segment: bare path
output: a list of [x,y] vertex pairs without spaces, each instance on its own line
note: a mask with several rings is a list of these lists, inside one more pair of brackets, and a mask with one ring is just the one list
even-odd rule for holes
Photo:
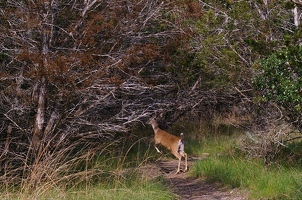
[[[146,166],[149,176],[153,176],[155,177],[161,175],[165,177],[165,185],[170,188],[177,195],[179,200],[243,200],[247,199],[246,195],[242,192],[236,189],[232,189],[226,188],[216,183],[208,183],[204,181],[197,178],[191,177],[190,178],[189,173],[183,173],[175,174],[177,166],[177,160],[160,160],[153,164]],[[189,168],[194,163],[194,159],[190,159],[189,164]]]

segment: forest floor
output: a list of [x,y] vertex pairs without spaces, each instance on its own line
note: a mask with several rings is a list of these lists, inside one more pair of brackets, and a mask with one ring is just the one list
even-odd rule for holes
[[[246,193],[237,189],[231,189],[224,186],[218,183],[211,183],[201,179],[190,176],[188,172],[182,172],[178,174],[175,174],[177,166],[178,161],[174,159],[175,160],[162,160],[162,159],[142,167],[143,174],[151,178],[164,177],[164,184],[169,188],[177,195],[177,199],[182,200],[244,200],[248,199]],[[188,163],[189,169],[195,161],[200,158],[188,158]]]

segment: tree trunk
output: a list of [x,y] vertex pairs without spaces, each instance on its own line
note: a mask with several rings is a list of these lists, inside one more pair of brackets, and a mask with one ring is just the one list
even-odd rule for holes
[[45,110],[46,92],[46,79],[43,77],[42,76],[38,95],[37,113],[35,118],[35,122],[34,126],[32,142],[32,146],[35,152],[38,152],[38,150],[40,146],[43,135],[42,136],[43,131],[43,127],[45,118]]
[[42,31],[42,49],[41,47],[42,63],[39,70],[42,76],[40,83],[38,87],[38,95],[37,112],[34,124],[32,143],[33,148],[36,154],[39,152],[39,148],[41,148],[42,140],[44,136],[44,129],[46,102],[47,80],[44,73],[48,71],[49,67],[48,56],[49,58],[49,44],[54,38],[54,33],[53,24],[55,20],[55,16],[54,16],[52,11],[57,8],[57,1],[45,1],[44,4],[44,10],[47,12],[43,16],[41,33]]

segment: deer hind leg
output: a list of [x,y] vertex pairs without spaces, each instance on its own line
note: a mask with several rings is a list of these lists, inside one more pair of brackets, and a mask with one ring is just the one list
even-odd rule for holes
[[172,151],[172,153],[178,160],[178,165],[176,173],[177,175],[180,171],[180,167],[181,161],[182,156],[176,151]]
[[185,168],[184,172],[188,171],[187,157],[187,155],[184,151],[183,154],[184,159],[185,157]]
[[184,142],[181,140],[180,139],[178,146],[178,148],[177,153],[173,154],[177,157],[179,157],[174,154],[178,154],[180,156],[178,166],[178,171],[179,171],[181,159],[183,156],[185,159],[185,167],[184,171],[185,173],[188,169],[187,159],[187,155],[184,151]]
[[176,173],[177,175],[180,171],[180,167],[181,161],[181,156],[179,156],[178,161],[178,167]]
[[184,151],[182,154],[182,155],[177,153],[178,155],[173,154],[178,158],[178,166],[176,174],[178,174],[180,171],[181,158],[184,157],[185,159],[185,168],[183,172],[189,171],[188,170],[187,155]]

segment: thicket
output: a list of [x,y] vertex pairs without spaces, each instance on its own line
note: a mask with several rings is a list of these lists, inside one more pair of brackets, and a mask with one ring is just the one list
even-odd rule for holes
[[[62,160],[54,159],[58,163],[63,162],[77,154],[113,141],[117,142],[124,137],[128,137],[128,131],[136,125],[142,124],[151,116],[159,112],[163,123],[169,125],[188,113],[211,120],[218,116],[228,117],[243,122],[245,127],[263,137],[262,127],[267,127],[279,116],[289,117],[288,122],[298,126],[299,113],[301,97],[298,90],[300,86],[299,56],[294,47],[284,51],[282,47],[299,41],[300,27],[295,24],[293,10],[300,11],[299,5],[289,1],[253,1],[205,0],[153,1],[149,0],[119,1],[99,1],[95,0],[71,1],[50,0],[46,1],[19,1],[9,0],[0,2],[0,83],[1,155],[2,179],[16,183],[28,179],[33,188],[42,177],[47,176],[47,169],[38,173],[34,170],[63,150]],[[288,70],[292,70],[277,76],[289,62]],[[280,144],[279,138],[273,137],[273,144]],[[287,50],[293,53],[289,59],[285,58]],[[270,106],[273,99],[279,106]],[[272,74],[276,79],[269,79]],[[11,175],[18,178],[9,179]],[[258,90],[254,90],[255,82]]]

